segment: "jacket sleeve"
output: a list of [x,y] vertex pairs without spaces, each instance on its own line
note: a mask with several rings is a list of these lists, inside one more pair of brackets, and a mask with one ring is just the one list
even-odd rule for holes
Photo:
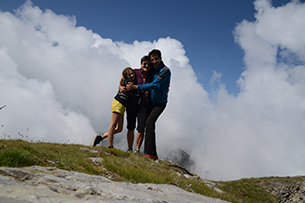
[[171,73],[169,68],[165,66],[155,78],[152,82],[148,84],[138,85],[137,84],[137,89],[141,91],[147,91],[158,88],[158,87],[170,77]]

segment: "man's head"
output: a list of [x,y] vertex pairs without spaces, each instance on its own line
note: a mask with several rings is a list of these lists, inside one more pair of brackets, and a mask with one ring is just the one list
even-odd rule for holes
[[156,67],[160,65],[162,60],[161,53],[161,51],[156,49],[153,49],[150,53],[149,51],[149,55],[151,63],[154,67]]

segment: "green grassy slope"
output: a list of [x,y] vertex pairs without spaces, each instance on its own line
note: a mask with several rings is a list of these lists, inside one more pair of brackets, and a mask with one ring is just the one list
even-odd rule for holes
[[275,196],[271,195],[263,189],[262,185],[263,179],[243,179],[235,181],[210,181],[217,190],[211,188],[209,184],[196,175],[191,173],[178,164],[163,160],[154,161],[141,156],[115,149],[109,149],[101,146],[93,148],[86,146],[73,144],[37,143],[28,142],[21,140],[0,140],[0,166],[7,167],[25,167],[35,165],[56,167],[61,169],[86,173],[96,175],[100,175],[116,181],[122,181],[134,183],[145,183],[168,184],[177,186],[187,191],[201,194],[209,197],[222,199],[231,202],[278,202]]

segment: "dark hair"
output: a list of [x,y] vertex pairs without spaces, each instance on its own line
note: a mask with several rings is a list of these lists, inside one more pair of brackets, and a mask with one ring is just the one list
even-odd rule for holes
[[149,57],[153,55],[157,55],[161,60],[161,51],[157,49],[153,49],[153,50],[149,52]]
[[142,57],[141,59],[141,63],[142,65],[143,61],[146,61],[150,62],[150,57],[147,55],[146,55]]

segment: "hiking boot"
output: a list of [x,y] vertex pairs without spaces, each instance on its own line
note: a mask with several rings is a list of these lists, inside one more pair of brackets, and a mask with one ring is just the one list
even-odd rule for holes
[[147,158],[155,160],[158,160],[158,156],[148,155],[150,154],[148,154],[143,155]]
[[96,135],[98,134],[94,135],[93,139],[90,145],[92,147],[93,147],[100,143],[103,139],[101,135]]
[[140,150],[139,149],[135,149],[134,154],[138,155],[142,155],[140,153]]

